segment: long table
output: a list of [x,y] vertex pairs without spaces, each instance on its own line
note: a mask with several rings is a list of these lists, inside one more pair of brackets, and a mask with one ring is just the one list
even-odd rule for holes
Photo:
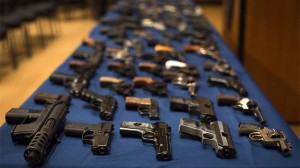
[[[103,63],[90,83],[90,89],[104,95],[111,95],[118,100],[118,106],[113,120],[114,130],[110,154],[105,156],[97,156],[92,154],[89,145],[84,145],[80,138],[67,137],[63,135],[61,143],[55,145],[42,167],[300,167],[300,141],[253,80],[249,74],[225,44],[212,26],[212,35],[218,46],[221,54],[237,72],[240,79],[249,93],[249,98],[258,102],[267,121],[269,128],[281,129],[287,136],[293,146],[293,150],[290,156],[283,156],[279,150],[273,149],[267,149],[260,143],[252,142],[245,136],[240,136],[238,132],[238,126],[240,122],[249,122],[258,124],[254,117],[244,115],[240,112],[234,110],[230,107],[221,107],[217,105],[216,96],[219,93],[232,94],[236,95],[235,91],[208,85],[206,80],[209,75],[216,74],[212,72],[204,72],[202,64],[207,59],[196,54],[186,54],[186,59],[188,64],[195,65],[201,73],[197,95],[208,97],[213,101],[216,114],[219,120],[223,121],[230,129],[233,140],[237,153],[235,159],[221,159],[216,156],[214,149],[210,146],[202,144],[199,139],[185,137],[180,135],[178,128],[180,118],[190,118],[198,120],[196,116],[191,116],[187,113],[173,112],[169,110],[169,97],[174,96],[189,97],[188,92],[168,83],[168,97],[164,98],[153,96],[148,92],[141,89],[135,89],[135,97],[151,97],[159,102],[160,116],[160,120],[166,122],[172,127],[171,138],[173,160],[169,161],[157,161],[155,157],[155,150],[153,145],[144,143],[138,138],[122,137],[119,132],[120,123],[123,121],[131,121],[153,123],[154,121],[150,120],[146,117],[141,117],[137,112],[127,111],[125,107],[124,97],[116,94],[114,91],[104,88],[100,88],[98,80],[100,76],[115,76],[120,77],[116,73],[107,70],[107,62],[111,60],[104,57]],[[12,143],[10,133],[12,125],[4,124],[0,129],[1,140],[0,141],[0,167],[26,167],[27,164],[23,157],[26,146]],[[87,107],[86,103],[76,98],[73,98],[66,120],[70,122],[81,122],[94,124],[95,123],[102,122],[97,112]],[[40,109],[44,107],[34,103],[33,95],[38,92],[46,92],[59,94],[68,92],[67,88],[53,84],[47,79],[25,103],[20,108]],[[99,24],[90,32],[90,37],[100,40],[104,40],[107,47],[119,47],[113,41],[105,36],[100,34],[99,29],[103,26]],[[73,73],[67,66],[72,59],[71,55],[62,65],[57,68],[56,72]],[[160,81],[162,79],[137,70],[137,76],[151,76],[155,79]],[[172,43],[176,49],[183,50],[183,46],[187,41],[181,43],[177,42]],[[92,51],[90,47],[79,46],[77,51]],[[110,12],[105,17],[107,18],[116,16],[116,13]],[[146,52],[154,52],[153,48],[147,47]],[[135,63],[136,68],[141,59],[137,59]],[[122,77],[125,81],[130,82],[130,80]],[[161,36],[156,33],[155,36]],[[132,37],[131,33],[128,37]]]

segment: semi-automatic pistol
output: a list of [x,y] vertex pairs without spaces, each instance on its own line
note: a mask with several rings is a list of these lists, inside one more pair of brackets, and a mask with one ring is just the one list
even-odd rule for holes
[[101,88],[102,87],[106,87],[111,89],[124,96],[129,96],[134,94],[134,90],[133,85],[130,84],[121,79],[115,78],[113,77],[103,76],[99,78]]
[[231,137],[229,128],[225,124],[220,121],[215,121],[209,124],[200,123],[191,119],[184,118],[180,118],[179,132],[182,133],[201,138],[202,143],[210,145],[214,148],[217,156],[221,158],[227,159],[234,158],[236,153],[236,151]]
[[89,124],[74,122],[67,122],[64,130],[66,136],[74,137],[78,137],[82,138],[83,143],[86,144],[90,144],[91,146],[91,151],[92,151],[94,155],[106,155],[109,153],[110,147],[111,136],[114,126],[111,122],[105,122],[94,124]]
[[217,120],[213,107],[212,103],[208,98],[202,97],[189,98],[185,98],[174,96],[173,95],[170,99],[170,109],[173,111],[183,111],[187,112],[192,115],[196,115],[200,118],[202,122],[207,123],[213,122],[213,121]]
[[149,115],[147,116],[151,119],[159,119],[159,117],[158,102],[155,100],[150,98],[146,98],[130,97],[126,97],[125,101],[126,103],[126,109],[129,110],[136,110],[142,115]]
[[167,96],[167,87],[165,83],[161,82],[159,82],[149,77],[135,77],[133,80],[134,86],[137,87],[141,87],[145,89],[146,90],[150,91],[152,94],[160,96]]
[[163,122],[156,122],[152,124],[137,122],[122,122],[120,128],[120,134],[123,136],[130,136],[141,137],[143,142],[150,143],[154,143],[156,152],[156,156],[157,160],[168,161],[166,160],[171,160],[172,156],[171,151],[171,146],[170,139],[171,127],[169,127],[167,123]]

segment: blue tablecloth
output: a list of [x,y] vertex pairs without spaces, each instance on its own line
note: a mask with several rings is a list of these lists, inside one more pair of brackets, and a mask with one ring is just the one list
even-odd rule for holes
[[[214,103],[214,108],[218,119],[222,121],[229,126],[237,154],[235,159],[221,159],[216,157],[214,149],[210,146],[202,144],[200,141],[190,138],[182,137],[178,131],[178,127],[180,118],[191,118],[198,120],[197,116],[191,116],[187,113],[173,112],[169,110],[169,100],[170,96],[180,96],[188,98],[189,94],[186,90],[182,90],[171,84],[168,84],[169,93],[167,98],[162,98],[153,96],[148,92],[141,89],[135,89],[135,97],[151,97],[159,102],[160,114],[160,120],[166,122],[172,127],[171,140],[173,160],[169,161],[157,161],[155,157],[155,150],[153,145],[144,143],[139,138],[121,137],[119,133],[119,129],[121,121],[135,121],[153,123],[146,117],[142,117],[136,112],[125,110],[125,102],[123,97],[108,89],[100,87],[98,80],[100,76],[119,76],[115,73],[107,70],[106,63],[110,60],[104,57],[104,61],[94,77],[91,81],[89,88],[101,94],[109,94],[118,100],[118,107],[113,120],[115,127],[111,147],[110,155],[104,156],[96,156],[92,154],[89,145],[83,145],[81,139],[63,136],[60,144],[55,145],[43,166],[46,167],[155,167],[300,167],[300,142],[284,120],[268,100],[256,84],[248,73],[224,43],[213,28],[213,37],[214,37],[222,55],[237,72],[240,79],[245,86],[249,93],[249,98],[257,101],[261,108],[264,116],[268,122],[268,128],[282,129],[286,134],[293,146],[293,150],[290,156],[284,157],[280,151],[275,149],[267,149],[260,143],[251,142],[246,136],[240,136],[238,133],[238,126],[240,122],[247,122],[258,123],[253,117],[244,115],[240,112],[234,110],[230,107],[219,107],[216,102],[216,94],[220,93],[237,94],[234,91],[216,87],[209,86],[206,81],[207,77],[215,74],[212,72],[204,72],[202,63],[208,59],[194,54],[186,54],[186,59],[189,64],[197,66],[202,75],[199,81],[198,95],[210,98]],[[0,167],[26,167],[27,164],[23,157],[26,146],[12,143],[10,135],[12,125],[4,124],[0,129]],[[99,113],[87,107],[87,104],[79,99],[73,98],[66,120],[70,122],[75,122],[94,123],[101,122]],[[68,92],[67,88],[53,84],[47,79],[35,92],[47,92],[60,94]],[[91,31],[90,36],[99,40],[105,40],[108,47],[116,47],[118,46],[105,36],[99,34],[99,28],[102,26],[99,24]],[[32,96],[20,107],[25,108],[40,109],[44,106],[35,104]],[[72,59],[70,56],[55,72],[73,73],[67,66]],[[185,40],[181,43],[177,42],[172,42],[176,49],[183,50],[183,45],[189,41]],[[137,71],[137,76],[151,76],[155,79],[162,80],[147,73]],[[92,51],[90,47],[79,46],[78,51]],[[143,60],[137,59],[135,63],[136,69],[138,64]],[[117,14],[109,13],[105,17],[111,17]],[[148,47],[146,52],[154,52],[154,50]],[[121,77],[129,83],[128,79]],[[157,32],[155,35],[160,36]]]

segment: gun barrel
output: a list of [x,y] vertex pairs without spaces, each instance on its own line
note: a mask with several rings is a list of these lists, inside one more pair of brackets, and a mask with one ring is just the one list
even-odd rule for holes
[[262,125],[265,125],[267,122],[264,118],[261,111],[259,107],[256,107],[253,116],[254,114],[254,117],[258,119]]
[[[13,108],[7,112],[5,116],[6,122],[9,124],[20,124],[24,122],[25,123],[29,122],[27,123],[34,122],[40,115],[40,110],[25,109],[19,108]],[[24,121],[25,120],[27,121]]]
[[231,105],[239,101],[240,99],[241,101],[241,97],[227,94],[217,94],[217,98],[218,104],[219,106],[226,105]]

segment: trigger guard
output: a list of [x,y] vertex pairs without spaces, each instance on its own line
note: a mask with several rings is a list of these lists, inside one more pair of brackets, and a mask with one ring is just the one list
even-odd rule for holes
[[[153,142],[155,138],[155,133],[151,132],[147,132],[143,134],[142,135],[142,140],[145,142]],[[148,134],[148,138],[147,136]],[[149,136],[150,135],[152,136]]]
[[254,141],[263,141],[263,139],[262,135],[258,132],[253,132],[249,134],[249,138]]
[[95,133],[92,131],[84,131],[82,135],[82,139],[84,144],[88,144],[92,143],[92,141],[94,137]]
[[149,112],[149,108],[141,106],[138,106],[137,111],[141,114],[148,114]]

